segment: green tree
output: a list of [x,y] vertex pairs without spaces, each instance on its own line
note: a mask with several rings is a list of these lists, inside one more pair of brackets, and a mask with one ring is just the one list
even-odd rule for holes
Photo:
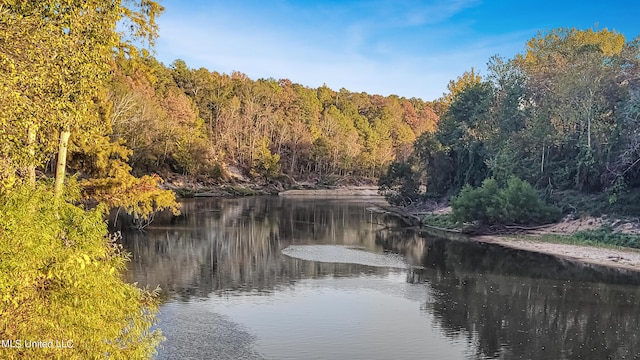
[[455,162],[437,138],[435,134],[427,132],[421,135],[414,143],[413,156],[408,160],[414,164],[415,170],[419,175],[421,184],[426,186],[427,195],[439,197],[446,195],[450,190],[455,174]]
[[530,184],[515,177],[511,177],[505,186],[501,188],[493,178],[485,179],[480,187],[474,188],[466,184],[458,195],[451,200],[453,218],[459,222],[476,222],[481,226],[501,224],[525,224],[530,225],[548,223],[557,220],[562,213],[558,208],[545,204]]
[[258,148],[254,150],[255,152],[253,159],[253,164],[251,169],[253,173],[263,176],[266,180],[270,180],[281,174],[280,156],[271,152],[268,146],[268,139],[264,138],[259,143]]
[[599,175],[605,170],[603,166],[607,157],[607,146],[613,127],[615,111],[620,100],[620,84],[623,71],[617,59],[623,48],[625,39],[623,35],[605,29],[600,31],[571,29],[563,28],[541,33],[527,43],[526,53],[516,58],[529,77],[528,85],[532,101],[536,106],[535,112],[538,116],[535,128],[538,132],[536,138],[542,143],[539,147],[542,170],[546,160],[551,167],[561,166],[563,170],[548,169],[554,174],[553,182],[562,187],[572,186],[578,189],[591,191],[601,189]]
[[447,86],[449,92],[443,94],[443,96],[436,100],[433,105],[435,112],[439,117],[444,115],[455,98],[468,87],[479,83],[482,81],[482,77],[476,73],[474,67],[470,71],[466,71],[455,80],[450,80]]
[[[105,90],[110,78],[114,48],[134,56],[132,41],[143,38],[153,43],[155,36],[155,18],[163,9],[153,1],[132,2],[125,5],[120,2],[107,6],[101,1],[81,1],[67,0],[45,2],[14,2],[0,8],[1,26],[3,37],[0,63],[7,72],[2,72],[7,84],[12,84],[8,91],[14,100],[11,108],[3,108],[5,121],[2,125],[3,132],[12,134],[14,142],[2,144],[10,155],[9,159],[17,159],[17,167],[27,159],[29,172],[33,173],[35,166],[55,156],[56,165],[54,188],[56,194],[61,195],[66,174],[71,135],[76,134],[76,151],[82,152],[82,144],[87,144],[88,140],[110,135],[111,128],[107,123]],[[129,21],[134,39],[127,39],[116,30],[116,24],[120,21]],[[35,50],[26,57],[16,46]],[[22,123],[26,123],[25,136],[20,137],[20,131]],[[27,156],[18,148],[26,144]],[[39,155],[34,149],[36,145],[34,140],[38,140]],[[34,179],[33,174],[29,174],[28,179]],[[43,135],[37,137],[36,131]]]
[[[95,98],[99,96],[103,83],[109,72],[109,63],[113,47],[118,45],[118,38],[115,29],[115,24],[122,15],[122,8],[116,6],[101,8],[102,3],[95,1],[84,2],[70,0],[44,4],[36,2],[20,2],[8,6],[2,14],[4,18],[2,23],[12,27],[22,27],[29,30],[16,39],[18,44],[25,44],[29,48],[35,48],[34,44],[42,44],[42,49],[33,53],[30,58],[13,57],[13,53],[2,52],[8,57],[9,66],[17,66],[23,69],[15,74],[19,76],[32,76],[43,79],[44,85],[36,87],[31,86],[24,92],[17,91],[22,95],[24,103],[40,102],[41,106],[30,108],[36,113],[31,116],[38,122],[33,126],[28,126],[28,132],[46,128],[57,131],[58,137],[56,177],[54,188],[57,194],[61,194],[65,175],[68,144],[72,131],[78,131],[84,125],[92,121],[100,121],[96,117]],[[28,135],[27,143],[33,139],[33,135]],[[54,143],[54,139],[48,138],[47,142]],[[41,66],[46,62],[48,66]]]
[[466,87],[461,93],[457,95],[447,111],[440,121],[436,135],[439,141],[445,148],[454,164],[455,174],[449,189],[452,193],[456,193],[466,184],[477,186],[488,177],[487,159],[488,158],[486,142],[494,130],[491,124],[491,109],[494,99],[493,89],[489,83],[484,82]]
[[379,190],[385,197],[388,202],[395,205],[404,206],[410,205],[421,198],[419,175],[413,170],[411,165],[405,162],[393,162],[387,169],[387,173],[380,177],[378,182]]

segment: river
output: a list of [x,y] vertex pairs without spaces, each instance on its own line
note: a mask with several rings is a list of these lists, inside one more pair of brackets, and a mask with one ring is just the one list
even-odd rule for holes
[[640,276],[634,273],[573,263],[548,256],[464,240],[446,240],[422,235],[400,227],[392,218],[370,211],[376,199],[298,199],[272,197],[190,199],[183,202],[183,215],[168,223],[156,222],[145,232],[123,233],[123,244],[132,255],[126,279],[141,286],[161,287],[160,328],[166,338],[156,359],[598,359],[640,359]]

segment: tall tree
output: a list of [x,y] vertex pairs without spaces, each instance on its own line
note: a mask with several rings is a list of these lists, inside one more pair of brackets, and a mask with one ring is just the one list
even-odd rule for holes
[[604,29],[599,31],[570,29],[562,28],[539,34],[527,43],[526,53],[516,58],[528,75],[528,87],[537,113],[542,116],[538,122],[548,121],[553,131],[546,131],[549,137],[541,139],[541,169],[543,169],[545,156],[551,161],[555,158],[563,164],[568,157],[572,160],[565,165],[566,174],[554,180],[561,183],[573,183],[578,189],[596,189],[600,186],[599,177],[607,155],[607,139],[613,128],[614,117],[620,94],[615,90],[619,88],[617,74],[620,70],[616,58],[622,50],[625,39],[621,34]]
[[455,175],[450,190],[456,192],[466,184],[477,186],[488,176],[486,143],[492,133],[491,118],[491,108],[493,104],[494,94],[492,86],[486,82],[482,82],[467,87],[456,96],[439,125],[436,135],[439,141],[448,151],[455,164]]
[[[66,168],[66,158],[72,133],[81,134],[100,126],[101,119],[99,107],[105,96],[104,88],[109,77],[111,63],[116,47],[131,54],[132,44],[116,30],[116,24],[124,18],[131,23],[135,39],[144,38],[152,42],[155,37],[155,18],[163,9],[154,1],[130,2],[128,7],[120,2],[62,0],[42,2],[10,2],[1,8],[3,39],[1,64],[10,71],[2,73],[9,78],[7,84],[15,84],[10,90],[18,99],[18,108],[8,115],[9,121],[27,123],[24,143],[31,149],[35,131],[42,131],[47,135],[41,137],[46,149],[57,143],[57,162],[54,189],[58,195],[62,192]],[[27,56],[16,46],[34,51]]]
[[466,88],[481,82],[483,77],[476,73],[474,67],[470,71],[466,71],[455,80],[450,80],[447,86],[448,93],[444,93],[442,97],[434,101],[433,105],[435,113],[439,116],[443,116],[457,95],[461,93]]

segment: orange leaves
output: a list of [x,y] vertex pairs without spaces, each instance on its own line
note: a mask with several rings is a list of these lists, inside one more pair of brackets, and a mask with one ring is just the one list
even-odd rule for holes
[[171,88],[161,102],[162,106],[171,122],[176,122],[184,126],[191,126],[193,127],[197,118],[196,111],[192,103],[188,97],[177,89]]

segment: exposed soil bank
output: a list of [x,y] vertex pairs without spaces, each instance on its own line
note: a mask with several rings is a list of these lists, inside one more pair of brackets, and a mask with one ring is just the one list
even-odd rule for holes
[[578,245],[547,243],[549,242],[540,242],[529,239],[523,239],[506,236],[486,235],[474,236],[471,239],[482,242],[494,244],[516,249],[552,255],[567,260],[636,271],[640,271],[640,251],[633,249],[616,249]]
[[378,188],[370,186],[347,186],[331,189],[299,189],[282,191],[277,195],[284,197],[319,197],[323,198],[344,197],[382,197],[378,193]]
[[266,195],[299,196],[332,197],[356,196],[381,197],[378,193],[378,189],[375,185],[375,179],[352,177],[338,177],[316,178],[297,180],[285,175],[269,181],[259,178],[249,178],[235,171],[230,178],[225,181],[216,181],[206,178],[172,174],[164,175],[162,188],[174,191],[178,197],[206,197],[229,196]]

